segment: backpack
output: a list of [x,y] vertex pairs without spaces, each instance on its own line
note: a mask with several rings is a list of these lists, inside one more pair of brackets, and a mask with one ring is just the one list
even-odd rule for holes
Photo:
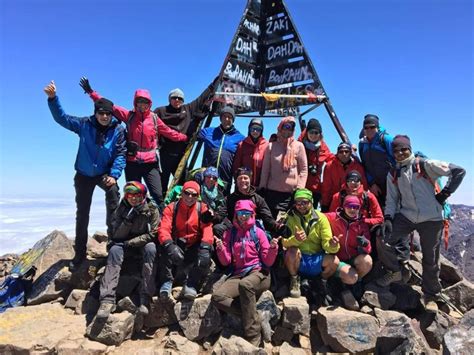
[[[442,189],[441,182],[440,178],[434,180],[426,173],[425,166],[426,157],[421,153],[415,154],[415,163],[412,167],[414,173],[417,173],[417,178],[424,178],[430,182],[434,189],[434,194],[438,194]],[[449,238],[449,229],[452,212],[450,204],[446,201],[443,205],[443,221],[444,239],[445,249],[448,250]],[[398,178],[400,175],[400,169],[392,168],[390,172],[393,184],[398,187]]]
[[8,276],[0,286],[0,314],[7,310],[6,309],[14,307],[21,306],[25,305],[26,299],[26,293],[30,290],[33,278],[36,272],[36,267],[32,266],[26,273],[13,273]]

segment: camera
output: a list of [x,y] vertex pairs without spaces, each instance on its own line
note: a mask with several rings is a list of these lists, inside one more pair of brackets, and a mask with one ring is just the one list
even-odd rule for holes
[[137,155],[138,150],[139,146],[138,143],[137,143],[133,141],[128,141],[126,145],[127,149],[127,155],[133,157]]
[[318,168],[317,165],[309,165],[308,168],[309,173],[314,176],[315,174],[316,176],[318,172]]

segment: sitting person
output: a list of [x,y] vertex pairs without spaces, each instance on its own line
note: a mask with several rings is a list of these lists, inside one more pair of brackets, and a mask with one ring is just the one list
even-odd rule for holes
[[160,298],[170,298],[173,282],[173,266],[190,267],[186,283],[182,291],[182,297],[193,301],[197,295],[197,290],[202,279],[209,271],[211,260],[211,251],[213,242],[212,225],[201,222],[201,215],[207,211],[207,205],[198,200],[200,193],[200,185],[195,181],[187,181],[183,186],[182,194],[179,200],[170,204],[164,209],[161,224],[158,233],[158,237],[162,252],[160,260],[160,268],[164,282],[160,289]]
[[155,270],[154,265],[157,251],[155,241],[159,220],[159,213],[157,208],[146,195],[147,191],[146,187],[138,181],[127,182],[124,188],[124,196],[113,216],[113,231],[105,271],[100,283],[100,305],[96,318],[107,318],[115,308],[115,301],[116,291],[124,258],[128,256],[143,255],[142,278],[140,289],[140,306],[138,310],[139,314],[146,316],[149,312],[150,302],[155,290]]
[[[336,212],[326,213],[334,236],[339,240],[340,248],[336,256],[340,259],[337,273],[344,285],[355,285],[355,292],[360,291],[361,287],[360,281],[372,269],[372,259],[370,255],[371,249],[369,227],[360,217],[361,202],[357,196],[349,195],[344,198],[343,207]],[[352,294],[349,290],[345,290],[341,296],[345,306],[351,309],[359,309]]]
[[305,188],[296,190],[294,198],[294,206],[288,215],[286,223],[291,232],[291,236],[287,239],[283,239],[282,244],[286,249],[285,258],[285,264],[291,276],[290,293],[291,297],[301,297],[300,282],[300,275],[311,278],[321,274],[323,279],[327,279],[335,273],[338,265],[338,258],[334,254],[339,251],[339,244],[336,238],[333,237],[329,223],[326,216],[313,208],[313,193],[308,189]]
[[261,341],[261,320],[257,314],[256,303],[262,293],[270,288],[271,278],[268,269],[274,262],[278,252],[278,238],[274,239],[269,243],[264,231],[255,225],[255,204],[250,200],[239,200],[235,206],[235,215],[233,221],[233,227],[225,233],[223,240],[216,238],[216,252],[222,265],[230,265],[232,270],[231,274],[222,285],[213,292],[212,301],[218,309],[241,316],[244,330],[245,338],[255,346],[259,346]]

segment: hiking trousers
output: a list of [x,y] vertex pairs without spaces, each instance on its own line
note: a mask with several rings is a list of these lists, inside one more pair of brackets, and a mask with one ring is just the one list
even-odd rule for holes
[[271,278],[267,271],[260,270],[254,271],[243,277],[237,276],[233,276],[227,279],[218,289],[213,292],[212,299],[213,304],[219,309],[227,313],[231,313],[241,317],[246,338],[252,338],[258,335],[261,330],[261,321],[258,316],[256,307],[256,303],[261,294],[270,288]]
[[150,163],[144,163],[128,162],[128,160],[125,169],[125,175],[127,182],[132,181],[136,181],[141,182],[143,177],[144,181],[154,202],[159,209],[161,215],[163,204],[163,197],[160,173],[160,168],[158,162]]
[[[160,160],[162,170],[161,173],[161,177],[162,195],[165,196],[167,192],[170,178],[172,174],[174,175],[184,153],[185,152],[169,152],[162,148],[160,152],[161,156],[165,158]],[[186,166],[182,173],[180,180],[178,181],[178,185],[183,185],[185,181]]]
[[395,215],[393,222],[393,231],[391,236],[384,241],[391,247],[391,252],[395,254],[399,263],[396,271],[400,271],[400,263],[410,260],[410,234],[415,230],[419,233],[422,255],[422,268],[423,272],[422,279],[422,291],[426,294],[436,296],[442,289],[439,279],[440,269],[440,248],[444,225],[442,220],[438,221],[428,221],[420,223],[413,223],[400,213]]
[[115,303],[116,290],[118,285],[123,262],[125,257],[131,254],[142,254],[143,261],[141,274],[142,278],[140,286],[140,300],[150,300],[155,291],[155,281],[156,271],[155,262],[157,251],[156,244],[153,242],[148,242],[145,246],[138,248],[124,247],[122,243],[117,244],[113,244],[109,251],[104,275],[102,277],[100,284],[100,301]]
[[118,185],[106,186],[103,180],[103,176],[90,177],[77,173],[75,174],[74,181],[74,185],[76,194],[75,198],[76,204],[76,232],[74,250],[75,248],[75,258],[81,260],[86,257],[87,247],[89,216],[93,193],[96,186],[98,186],[105,191],[106,213],[106,218],[107,232],[109,239],[112,237],[112,216],[119,204],[120,196]]

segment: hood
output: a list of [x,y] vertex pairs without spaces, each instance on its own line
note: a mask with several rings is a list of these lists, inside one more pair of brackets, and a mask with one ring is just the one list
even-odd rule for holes
[[283,118],[282,119],[279,124],[277,130],[280,131],[283,125],[283,124],[292,122],[293,123],[295,124],[295,128],[296,126],[296,119],[292,116],[288,116]]
[[151,95],[149,91],[145,89],[137,89],[135,92],[133,104],[134,104],[134,108],[136,106],[136,102],[137,98],[144,98],[150,101],[150,107],[152,106],[152,102]]
[[[248,200],[238,200],[235,205],[235,209],[233,221],[233,224],[236,228],[245,230],[245,231],[250,229],[255,223],[255,211],[256,207],[252,200]],[[253,213],[251,217],[247,220],[245,225],[240,225],[237,220],[237,211],[241,211],[239,210],[245,210],[252,211]]]

